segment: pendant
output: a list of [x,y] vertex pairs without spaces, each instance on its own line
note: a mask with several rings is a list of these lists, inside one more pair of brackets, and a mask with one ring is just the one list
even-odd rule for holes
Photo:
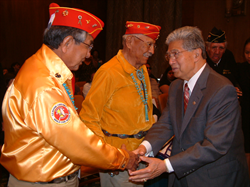
[[143,70],[139,70],[139,68],[136,72],[137,78],[141,81],[142,81],[144,77],[143,74]]

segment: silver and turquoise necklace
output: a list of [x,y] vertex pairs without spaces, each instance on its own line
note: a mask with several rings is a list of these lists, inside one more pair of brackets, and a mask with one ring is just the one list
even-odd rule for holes
[[71,101],[73,104],[75,109],[77,110],[78,109],[75,105],[75,103],[73,95],[71,94],[69,89],[67,85],[65,84],[67,83],[63,83],[63,85],[65,89],[66,90],[69,97],[70,97]]
[[147,89],[145,81],[145,78],[143,72],[143,70],[142,67],[140,71],[139,68],[136,72],[137,79],[138,78],[141,82],[141,86],[139,86],[132,72],[130,75],[132,78],[137,90],[138,94],[139,94],[142,101],[144,105],[145,109],[145,120],[148,121],[149,121],[148,114],[148,102],[147,104],[148,96]]

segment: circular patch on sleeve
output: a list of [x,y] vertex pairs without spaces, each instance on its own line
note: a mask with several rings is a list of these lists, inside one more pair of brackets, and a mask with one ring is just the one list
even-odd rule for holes
[[51,116],[54,121],[59,124],[64,124],[68,122],[70,118],[71,114],[70,115],[70,111],[66,105],[62,103],[59,103],[55,104],[52,108],[51,112]]

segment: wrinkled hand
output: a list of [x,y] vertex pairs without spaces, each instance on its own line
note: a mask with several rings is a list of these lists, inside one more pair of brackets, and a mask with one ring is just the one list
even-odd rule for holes
[[130,157],[128,163],[126,167],[126,169],[133,171],[135,171],[138,167],[139,163],[139,159],[138,155],[133,153],[133,152],[127,150],[125,145],[124,143],[121,147],[121,149],[126,150]]
[[242,97],[242,91],[239,91],[241,90],[237,87],[235,87],[237,94],[238,99],[241,95]]
[[162,160],[156,158],[141,156],[140,159],[148,163],[148,167],[145,168],[140,170],[134,171],[133,172],[129,171],[130,176],[129,179],[130,181],[137,182],[145,182],[150,179],[152,179],[160,175],[165,172],[167,172],[165,162]]
[[133,153],[138,154],[136,155],[144,156],[147,151],[144,145],[140,145],[138,148],[133,151]]

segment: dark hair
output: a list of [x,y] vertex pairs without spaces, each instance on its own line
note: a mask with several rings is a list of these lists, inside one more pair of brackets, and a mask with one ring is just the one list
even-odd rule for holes
[[45,29],[44,33],[43,42],[45,44],[52,49],[58,49],[58,48],[63,41],[65,37],[70,36],[71,36],[75,39],[76,43],[77,44],[78,44],[85,41],[87,34],[87,32],[77,28],[62,26],[52,26],[49,28]]
[[99,51],[95,48],[94,47],[91,51],[91,53],[92,57],[95,51],[98,53],[99,56]]
[[167,75],[169,71],[173,69],[172,68],[170,65],[168,68],[167,66],[166,73]]
[[249,38],[245,41],[244,46],[244,51],[246,46],[249,42],[250,44],[250,38]]

